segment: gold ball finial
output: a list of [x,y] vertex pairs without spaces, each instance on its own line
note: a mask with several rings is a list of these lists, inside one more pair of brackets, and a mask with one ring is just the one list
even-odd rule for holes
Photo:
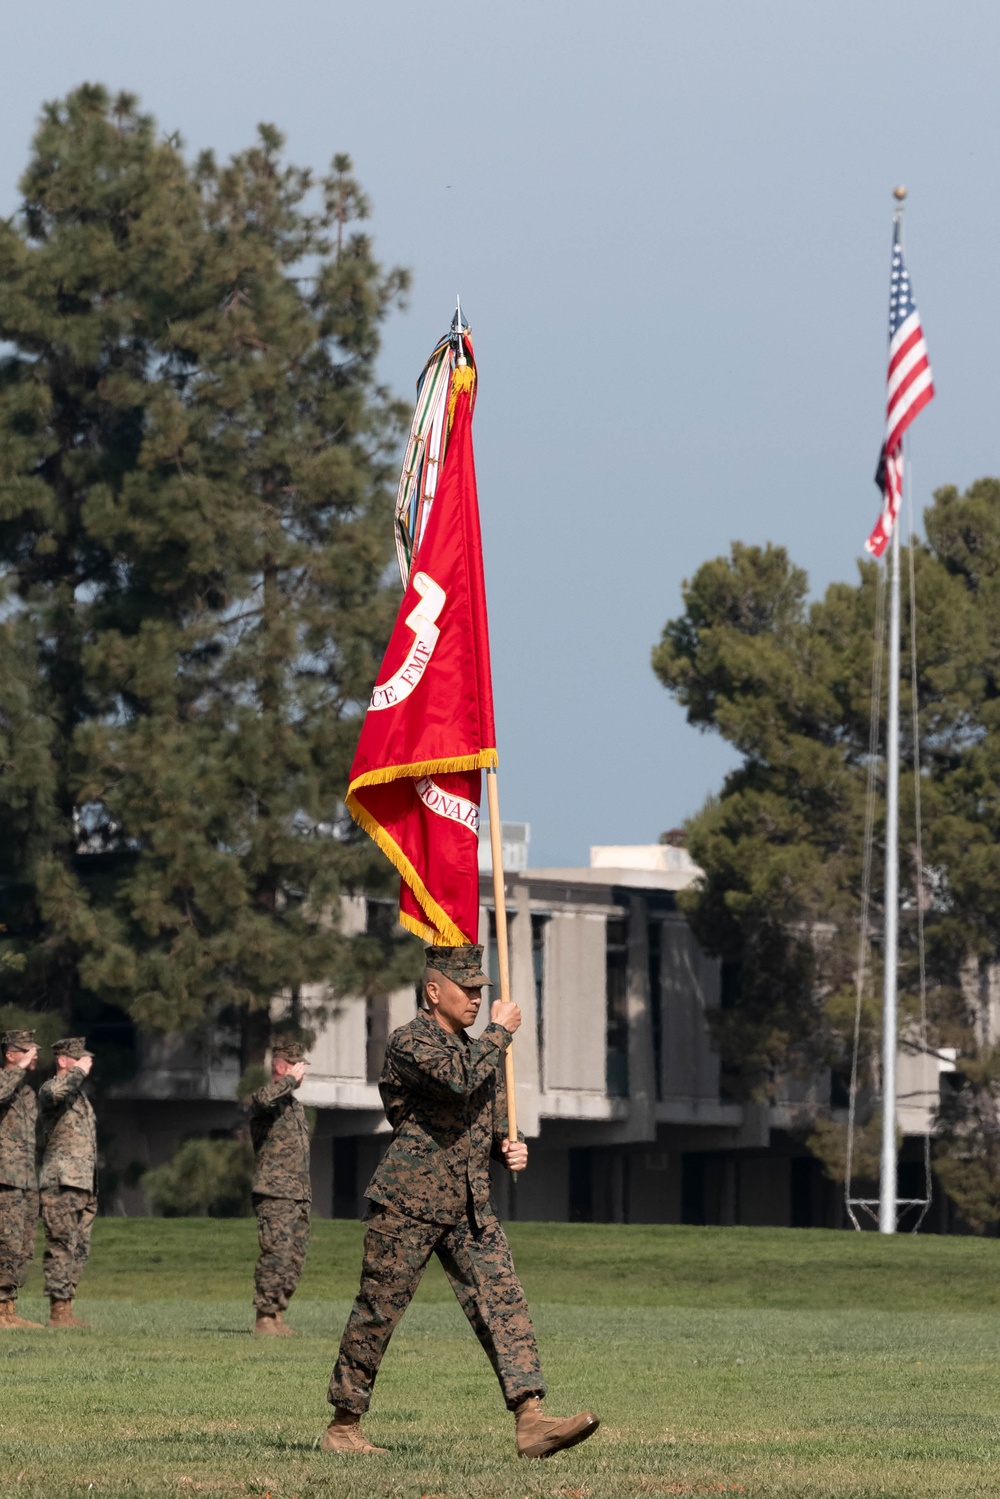
[[893,189],[893,195],[897,202],[901,203],[907,198],[907,190],[905,186],[899,185]]

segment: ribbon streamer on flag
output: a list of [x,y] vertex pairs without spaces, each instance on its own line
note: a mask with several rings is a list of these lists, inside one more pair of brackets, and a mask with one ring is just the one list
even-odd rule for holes
[[401,873],[400,922],[434,945],[460,945],[478,940],[479,908],[478,834],[482,768],[497,766],[483,560],[471,429],[477,373],[467,332],[456,322],[452,335],[437,346],[422,374],[397,505],[397,545],[405,592],[362,728],[345,802],[353,816]]
[[441,339],[430,356],[417,382],[417,398],[401,473],[395,510],[397,559],[404,588],[408,584],[413,556],[423,536],[432,507],[447,447],[449,429],[446,419],[456,360],[456,323],[451,334]]
[[903,256],[900,211],[895,214],[890,291],[886,434],[880,454],[875,480],[884,497],[882,513],[866,543],[866,550],[878,559],[882,556],[891,537],[901,504],[903,484],[903,435],[916,416],[935,394],[927,348]]

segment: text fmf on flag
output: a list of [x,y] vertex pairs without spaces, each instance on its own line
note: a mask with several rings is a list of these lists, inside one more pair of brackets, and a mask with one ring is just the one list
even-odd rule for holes
[[897,212],[894,225],[889,310],[889,346],[886,429],[875,478],[883,496],[882,512],[866,544],[866,550],[877,558],[883,555],[895,525],[901,503],[903,483],[903,435],[920,410],[933,398],[934,388],[926,344],[904,260],[901,239],[901,214]]
[[[439,343],[422,375],[397,509],[397,541],[405,592],[369,705],[352,767],[346,801],[351,814],[395,865],[401,875],[400,922],[431,944],[456,945],[478,941],[479,897],[478,842],[482,769],[497,764],[483,559],[471,429],[476,390],[476,370],[469,333],[456,322],[451,338]],[[428,487],[426,464],[431,458],[434,474]]]

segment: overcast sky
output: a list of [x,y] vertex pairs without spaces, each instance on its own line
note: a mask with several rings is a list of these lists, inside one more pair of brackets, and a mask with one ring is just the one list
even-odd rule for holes
[[411,307],[386,328],[382,376],[407,395],[459,292],[474,334],[481,379],[476,435],[491,620],[504,818],[531,822],[533,865],[587,863],[589,844],[649,842],[698,808],[732,763],[724,746],[692,730],[650,672],[649,655],[666,619],[680,612],[681,581],[734,540],[781,543],[808,570],[813,591],[855,575],[857,557],[879,508],[873,479],[883,408],[892,185],[908,184],[907,257],[939,392],[911,433],[917,506],[937,487],[999,472],[996,284],[999,7],[994,0],[820,5],[797,0],[530,0],[499,4],[339,0],[37,0],[4,10],[0,110],[0,211],[11,212],[39,105],[87,79],[138,92],[165,131],[224,154],[248,144],[260,119],[279,125],[295,161],[323,169],[335,151],[349,151],[374,207],[372,230],[382,260],[413,268]]

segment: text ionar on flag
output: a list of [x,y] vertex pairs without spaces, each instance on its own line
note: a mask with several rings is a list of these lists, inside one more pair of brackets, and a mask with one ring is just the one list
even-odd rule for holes
[[497,764],[483,559],[471,428],[477,376],[469,333],[457,315],[450,334],[437,345],[421,375],[396,508],[397,548],[405,592],[364,721],[345,800],[352,815],[395,865],[401,875],[400,922],[430,944],[455,945],[478,941],[479,907],[478,854],[482,769]]
[[866,550],[878,559],[883,555],[897,518],[901,502],[903,483],[903,435],[921,409],[933,398],[934,388],[926,344],[903,255],[901,232],[901,212],[897,211],[894,222],[889,311],[889,346],[886,429],[875,478],[883,496],[883,510],[866,544]]

